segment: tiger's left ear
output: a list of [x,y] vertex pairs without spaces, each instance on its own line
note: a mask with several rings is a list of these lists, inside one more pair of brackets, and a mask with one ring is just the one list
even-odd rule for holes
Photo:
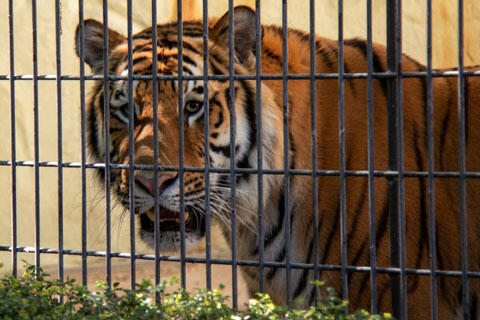
[[[254,53],[256,37],[256,19],[255,12],[250,8],[246,6],[238,6],[234,8],[233,14],[234,18],[233,24],[234,28],[234,44],[233,44],[236,56],[241,63],[244,63],[250,55],[253,51]],[[215,24],[210,32],[210,38],[215,42],[228,48],[229,44],[229,17],[227,12]]]

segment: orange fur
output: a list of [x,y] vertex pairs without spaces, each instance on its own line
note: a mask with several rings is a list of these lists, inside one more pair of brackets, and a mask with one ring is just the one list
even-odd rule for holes
[[[410,269],[429,269],[430,205],[435,209],[437,255],[435,260],[438,270],[461,270],[460,229],[460,186],[458,178],[434,178],[435,204],[428,202],[429,185],[426,177],[404,177],[406,267]],[[291,223],[290,263],[313,263],[313,241],[312,176],[290,174],[289,207],[285,207],[284,175],[264,174],[263,205],[263,221],[265,240],[265,261],[285,262],[285,218],[289,215]],[[235,104],[237,157],[245,156],[245,160],[235,158],[236,167],[257,168],[257,148],[263,148],[263,169],[284,169],[283,122],[283,84],[281,80],[262,80],[262,144],[256,142],[256,80],[235,80]],[[347,266],[370,266],[370,237],[369,210],[372,205],[375,215],[376,267],[389,267],[391,262],[388,202],[388,178],[374,178],[374,203],[370,204],[368,199],[368,176],[346,176],[346,222]],[[433,122],[435,172],[459,171],[459,136],[457,78],[433,78],[434,107]],[[403,171],[428,171],[426,78],[403,78]],[[344,81],[345,170],[368,170],[367,79],[348,79]],[[312,170],[310,80],[289,79],[288,84],[288,162],[291,169]],[[340,170],[338,79],[315,80],[316,97],[317,149],[316,167],[320,170]],[[339,176],[318,176],[318,261],[322,264],[341,266],[340,181]],[[208,88],[210,109],[209,124],[209,151],[212,167],[230,168],[230,114],[228,104],[229,80],[210,80]],[[178,83],[168,80],[158,80],[158,159],[161,166],[178,166],[180,145],[178,113]],[[237,257],[242,260],[258,260],[257,175],[245,175],[237,177]],[[132,97],[139,109],[134,132],[134,148],[135,164],[153,164],[153,89],[151,80],[139,80]],[[476,147],[480,137],[480,84],[475,77],[467,77],[465,85],[466,135],[466,171],[480,171],[480,150]],[[373,80],[373,132],[374,170],[388,171],[388,132],[386,79]],[[241,7],[235,11],[235,73],[240,74],[255,74],[252,12]],[[480,271],[479,243],[480,179],[466,179],[468,271]],[[184,166],[189,167],[205,167],[204,116],[193,119],[187,114],[184,127]],[[225,16],[216,23],[212,22],[209,31],[209,74],[228,74],[228,23]],[[282,74],[282,32],[277,26],[262,26],[261,74]],[[452,319],[461,316],[461,278],[437,275],[439,319]],[[408,310],[410,319],[428,319],[431,301],[429,276],[407,275]],[[296,30],[288,30],[288,74],[310,74],[309,35]],[[176,25],[159,25],[158,74],[176,74],[178,67],[176,41]],[[93,91],[88,111],[92,120],[90,128],[90,149],[96,160],[103,160],[103,110],[100,102],[104,89],[99,82]],[[187,21],[184,32],[197,35],[184,36],[184,62],[203,75],[203,57],[202,24]],[[370,307],[370,272],[348,272],[348,296],[352,310]],[[316,37],[315,73],[335,73],[339,70],[337,41]],[[344,72],[367,72],[366,41],[354,39],[344,42]],[[133,59],[138,61],[134,66],[134,74],[151,74],[151,28],[134,36]],[[265,289],[276,303],[286,303],[286,287],[285,268],[264,267]],[[128,126],[111,118],[110,142],[119,163],[129,164]],[[227,241],[232,241],[230,221],[229,193],[212,193],[212,216],[220,221]],[[313,277],[313,270],[291,269],[291,296],[312,302],[313,291],[307,284]],[[123,38],[113,45],[109,53],[110,73],[119,74],[127,67],[127,48]],[[379,311],[391,311],[391,284],[389,274],[376,273]],[[192,193],[204,200],[205,176],[203,172],[184,172],[185,195]],[[120,173],[112,172],[114,189],[122,196],[128,192],[128,169],[122,169]],[[374,72],[385,72],[387,50],[376,43],[373,47]],[[258,291],[259,279],[258,267],[242,267],[250,293]],[[475,279],[469,279],[469,309],[478,316],[479,282]],[[322,271],[319,278],[340,292],[342,280],[340,271]],[[403,72],[425,70],[422,65],[405,55],[402,61]],[[211,173],[211,185],[221,187],[221,173]],[[200,99],[194,93],[188,92],[183,100]],[[99,71],[92,48],[90,64]],[[134,175],[152,175],[150,170],[137,170]],[[174,177],[178,173],[174,169],[161,173]],[[151,206],[146,215],[152,222],[154,213]],[[161,44],[170,42],[171,48]]]

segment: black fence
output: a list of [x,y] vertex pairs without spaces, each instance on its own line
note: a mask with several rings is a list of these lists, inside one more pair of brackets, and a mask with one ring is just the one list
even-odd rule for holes
[[[85,75],[84,63],[80,63],[79,75],[62,75],[61,35],[61,0],[56,0],[55,27],[57,73],[53,75],[39,74],[37,55],[37,1],[32,0],[33,64],[33,75],[18,75],[15,71],[13,0],[9,0],[10,75],[0,75],[0,80],[10,82],[11,107],[11,159],[0,159],[0,165],[11,167],[11,244],[1,244],[0,251],[10,251],[12,272],[16,276],[18,268],[18,253],[25,252],[35,254],[35,265],[40,267],[42,254],[58,254],[58,277],[64,279],[64,255],[82,256],[82,283],[87,284],[87,257],[106,257],[107,283],[112,284],[112,258],[131,259],[131,287],[136,287],[136,260],[155,260],[156,282],[160,281],[160,261],[174,261],[180,264],[182,286],[186,287],[186,263],[206,264],[206,287],[211,288],[211,265],[216,264],[231,265],[233,306],[237,308],[237,266],[253,266],[259,268],[259,290],[264,291],[264,267],[285,268],[288,280],[292,269],[313,269],[316,280],[322,271],[337,271],[342,273],[342,296],[348,300],[348,273],[357,272],[370,273],[371,311],[377,313],[377,273],[388,274],[392,277],[393,315],[405,320],[407,312],[407,275],[421,275],[430,277],[431,291],[431,319],[437,319],[437,276],[462,277],[462,301],[468,301],[468,278],[480,278],[480,272],[468,271],[466,223],[466,178],[480,178],[480,172],[467,172],[465,164],[465,77],[477,75],[477,71],[464,71],[463,22],[463,0],[458,0],[458,70],[434,71],[432,67],[432,2],[427,0],[427,65],[425,71],[402,72],[402,0],[387,0],[387,72],[374,72],[372,41],[372,0],[366,0],[367,14],[367,50],[368,70],[364,73],[346,73],[344,68],[343,1],[338,0],[338,73],[315,73],[315,59],[310,59],[310,74],[289,74],[287,64],[283,64],[281,75],[261,75],[261,63],[257,63],[255,75],[234,75],[234,49],[230,46],[229,75],[185,76],[180,66],[176,76],[157,75],[157,47],[153,46],[153,75],[139,75],[132,74],[132,1],[128,1],[128,76],[108,75],[108,55],[104,49],[104,75]],[[123,164],[111,163],[109,146],[109,131],[105,132],[105,161],[101,163],[87,162],[85,111],[86,102],[85,81],[102,80],[106,89],[110,80],[127,80],[130,93],[133,88],[133,80],[152,79],[155,88],[158,79],[203,80],[205,84],[204,104],[208,105],[208,81],[221,79],[229,81],[231,106],[235,97],[234,81],[238,79],[255,80],[257,85],[256,104],[261,106],[261,80],[274,79],[283,80],[283,121],[284,145],[288,145],[288,80],[309,79],[311,87],[311,108],[312,170],[290,170],[288,153],[284,153],[284,170],[262,169],[262,148],[258,152],[257,169],[235,168],[234,156],[230,157],[230,169],[212,168],[206,158],[204,167],[188,167],[184,165],[183,142],[183,109],[179,108],[179,129],[180,140],[179,167],[162,167],[158,161],[158,124],[154,121],[154,146],[155,158],[154,165]],[[313,192],[314,264],[290,262],[290,215],[285,216],[285,263],[265,261],[262,223],[263,207],[258,208],[259,261],[238,260],[236,238],[232,236],[231,259],[214,259],[211,255],[209,177],[211,173],[230,174],[231,206],[231,233],[235,233],[237,226],[235,210],[236,189],[235,176],[242,173],[256,174],[258,179],[258,203],[263,203],[263,174],[284,175],[286,205],[288,206],[290,176],[303,175],[312,177]],[[428,179],[428,203],[435,202],[434,179],[447,177],[460,179],[460,193],[462,270],[438,270],[436,261],[435,206],[428,206],[430,262],[430,269],[412,269],[406,267],[404,185],[404,178],[415,177]],[[181,248],[179,256],[161,255],[158,245],[159,234],[158,189],[155,190],[155,249],[153,254],[136,254],[134,200],[134,170],[153,170],[156,185],[159,171],[177,171],[180,178],[180,220]],[[438,172],[434,170],[433,103],[432,81],[433,77],[456,77],[458,81],[459,129],[459,172]],[[403,130],[403,78],[426,77],[428,128],[428,171],[404,171]],[[366,79],[368,86],[368,170],[357,171],[347,170],[345,162],[344,109],[345,79]],[[346,178],[351,176],[367,177],[370,221],[370,266],[351,266],[347,264],[346,195]],[[316,91],[315,82],[320,79],[338,79],[338,93],[340,170],[323,170],[318,168],[317,155]],[[318,260],[318,176],[337,176],[340,180],[340,196],[341,265],[320,264]],[[205,174],[205,198],[206,244],[205,258],[187,257],[185,247],[185,210],[183,172],[201,172]],[[130,252],[113,252],[111,246],[111,217],[110,170],[128,168],[130,176]],[[87,240],[86,170],[102,168],[105,172],[106,230],[106,251],[88,251]],[[65,108],[62,104],[62,85],[63,81],[80,81],[82,151],[80,163],[64,162],[62,158],[62,113]],[[66,167],[82,171],[82,247],[79,251],[64,248],[63,190],[64,186],[63,171]],[[56,161],[41,162],[39,158],[39,81],[55,81],[57,85],[58,157]],[[39,173],[41,167],[58,167],[58,248],[44,248],[40,242],[40,195]],[[34,167],[35,173],[35,243],[33,247],[22,247],[17,245],[17,168],[22,166]],[[35,156],[33,160],[18,160],[16,154],[16,85],[17,81],[31,81],[33,85],[34,129]],[[373,79],[386,79],[388,95],[388,171],[374,170],[373,155]],[[379,177],[389,180],[389,203],[391,254],[391,267],[376,267],[375,206],[374,178]],[[321,10],[319,1],[310,0],[310,55],[315,57],[315,10]],[[182,66],[182,0],[177,1],[178,18],[178,62]],[[287,0],[282,0],[283,56],[287,58]],[[129,146],[133,145],[134,97],[129,93]],[[230,113],[230,154],[235,155],[235,113],[233,107]],[[256,0],[256,47],[261,49],[260,26],[260,0]],[[84,3],[79,0],[79,35],[83,38]],[[233,0],[229,0],[229,40],[233,39]],[[209,130],[208,112],[204,112],[205,151],[207,155]],[[108,34],[108,1],[103,1],[104,34]],[[208,10],[207,1],[203,0],[203,24],[207,25]],[[152,1],[152,25],[156,25],[157,10],[156,1]],[[154,118],[158,115],[158,95],[153,90]],[[462,316],[467,319],[470,311],[467,303],[463,303]],[[208,71],[208,50],[204,44],[204,66]],[[255,124],[260,128],[262,113],[259,107]],[[287,301],[292,297],[292,288],[287,280]],[[104,94],[105,115],[108,114],[108,95]],[[256,141],[262,141],[262,130],[257,130]],[[80,60],[84,61],[84,47],[80,45]],[[208,29],[204,28],[203,40],[208,41]],[[153,27],[152,35],[155,43],[158,31]],[[179,106],[183,106],[183,95],[178,95]],[[256,50],[256,59],[260,62],[260,50]],[[109,116],[103,124],[109,129]],[[134,159],[133,148],[130,148],[130,159]],[[104,47],[108,47],[108,39],[104,37]],[[182,92],[183,81],[177,81]]]

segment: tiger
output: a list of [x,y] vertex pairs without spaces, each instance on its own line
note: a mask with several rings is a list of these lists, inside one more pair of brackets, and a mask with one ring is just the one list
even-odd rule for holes
[[[158,79],[157,88],[153,88],[153,30],[149,27],[131,37],[131,71],[128,66],[128,38],[113,30],[108,29],[108,73],[116,76],[151,75],[134,79],[130,94],[127,79],[110,80],[107,99],[103,80],[95,80],[87,104],[88,150],[95,162],[104,162],[107,130],[111,162],[125,165],[110,172],[111,188],[126,209],[130,209],[130,185],[134,186],[134,211],[139,221],[139,237],[154,248],[154,194],[158,193],[159,234],[158,247],[163,251],[179,250],[182,242],[180,231],[181,183],[185,211],[184,242],[187,248],[201,240],[206,232],[206,193],[212,219],[218,222],[228,244],[235,240],[237,260],[259,261],[259,250],[263,251],[264,268],[262,276],[257,266],[240,266],[250,294],[258,293],[261,275],[266,291],[275,303],[286,304],[288,299],[303,300],[306,306],[316,303],[317,292],[310,282],[317,278],[342,293],[342,278],[348,289],[349,310],[371,308],[372,272],[359,272],[346,268],[342,276],[342,242],[346,248],[344,266],[370,267],[371,250],[375,249],[375,266],[384,269],[391,266],[389,191],[390,178],[386,175],[374,176],[372,188],[374,203],[369,202],[369,180],[367,175],[346,175],[343,196],[340,175],[317,175],[315,195],[312,169],[340,172],[342,161],[345,171],[365,171],[369,168],[367,82],[366,78],[345,78],[343,89],[344,120],[339,118],[339,77],[314,80],[315,96],[313,109],[311,103],[311,81],[308,77],[288,78],[267,76],[284,74],[284,62],[288,74],[310,75],[310,44],[314,43],[315,74],[339,73],[339,41],[318,36],[292,28],[287,28],[287,61],[283,60],[283,28],[275,25],[262,25],[257,39],[255,12],[250,7],[236,6],[233,12],[232,63],[229,57],[229,13],[216,20],[209,20],[206,39],[202,21],[183,21],[181,70],[184,76],[200,76],[191,80],[178,81],[179,55],[177,22],[158,24],[156,30],[157,74],[166,77]],[[434,204],[429,204],[429,184],[426,176],[405,176],[403,180],[405,224],[405,253],[407,310],[409,319],[429,319],[431,310],[431,280],[428,272],[408,272],[412,269],[430,270],[430,236],[434,237],[436,248],[434,259],[437,269],[443,271],[462,270],[461,239],[460,178],[434,177]],[[433,170],[440,172],[458,172],[460,168],[458,77],[433,77]],[[427,78],[405,77],[402,82],[403,94],[403,172],[424,172],[428,170]],[[471,319],[480,319],[479,301],[480,287],[477,278],[468,279],[468,295],[464,301],[461,278],[436,274],[437,314],[440,319],[462,319],[465,303]],[[465,77],[464,88],[465,118],[465,168],[467,172],[480,171],[480,127],[480,85],[476,77]],[[387,78],[372,79],[373,168],[377,171],[388,171],[388,129]],[[480,203],[480,180],[466,178],[466,230],[468,271],[480,271]],[[78,27],[76,33],[76,53],[82,55],[94,74],[104,74],[103,23],[89,19],[83,22],[83,38]],[[367,72],[367,40],[355,38],[343,41],[344,73]],[[131,176],[129,169],[131,147],[134,164],[152,166],[154,162],[154,121],[158,130],[158,165],[167,168],[180,167],[179,151],[183,149],[183,167],[210,168],[207,191],[205,170],[184,170],[182,180],[177,169],[159,171],[156,186],[152,170],[139,168]],[[375,289],[378,312],[392,311],[392,275],[377,270]],[[372,43],[372,72],[386,72],[387,54],[385,45]],[[426,71],[426,67],[404,53],[401,58],[402,72]],[[288,280],[285,267],[279,267],[289,259],[289,263],[338,267],[320,268],[317,276],[312,268],[290,267]],[[228,78],[232,65],[236,76],[256,74],[258,56],[263,78],[258,86],[255,77]],[[263,170],[271,170],[261,175],[262,203],[259,202],[259,162]],[[430,205],[435,209],[435,235],[431,229]],[[133,119],[133,146],[129,141],[129,116]],[[158,118],[154,119],[154,89],[158,98]],[[371,244],[370,217],[372,210],[375,233]],[[339,139],[340,133],[344,135],[344,156],[342,160]],[[311,121],[315,109],[316,131],[313,141]],[[344,236],[340,216],[343,209],[346,217]],[[204,83],[203,74],[219,76]],[[232,164],[240,171],[232,175],[229,170]],[[237,224],[232,235],[232,211]],[[305,170],[311,174],[295,174],[295,170]],[[208,53],[205,65],[204,44]],[[104,128],[107,115],[110,127]],[[106,116],[104,101],[109,102]],[[129,94],[134,105],[129,108]],[[291,293],[287,298],[287,282]],[[340,119],[345,129],[340,131]]]

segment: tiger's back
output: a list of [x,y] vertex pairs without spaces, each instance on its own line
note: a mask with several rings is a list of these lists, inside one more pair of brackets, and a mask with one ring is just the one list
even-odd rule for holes
[[[256,80],[236,79],[232,90],[228,78],[210,80],[206,87],[202,80],[186,81],[181,85],[173,80],[158,80],[158,159],[161,166],[179,166],[179,91],[183,90],[184,166],[203,167],[207,162],[212,167],[228,169],[233,162],[237,168],[257,169],[258,151],[261,146],[263,169],[312,169],[311,96],[309,79],[289,79],[286,100],[288,107],[288,144],[284,155],[283,117],[284,111],[283,79],[263,79],[261,87],[261,144],[258,140]],[[376,267],[390,267],[390,223],[388,193],[389,178],[380,175],[374,179],[374,203],[369,203],[369,181],[366,175],[345,177],[345,199],[342,203],[340,177],[320,175],[317,179],[318,242],[314,243],[313,181],[311,176],[290,173],[286,189],[284,175],[263,174],[263,253],[264,261],[333,265],[341,266],[342,237],[340,213],[345,210],[346,266],[369,266],[374,242]],[[316,170],[340,170],[339,133],[344,135],[344,164],[347,171],[368,171],[368,138],[367,79],[346,79],[344,83],[344,132],[339,131],[339,84],[337,79],[317,79],[315,84],[316,140]],[[150,170],[135,170],[135,211],[139,216],[141,238],[153,246],[154,194],[158,195],[160,226],[160,247],[165,250],[177,249],[180,245],[179,234],[180,182],[184,183],[186,244],[197,241],[205,232],[205,173],[186,171],[182,180],[176,170],[159,173],[156,187]],[[212,217],[219,221],[227,241],[232,242],[230,213],[234,212],[238,223],[236,231],[237,258],[241,260],[259,260],[258,224],[258,180],[256,175],[244,173],[236,175],[236,208],[230,208],[230,173],[211,173],[209,177],[209,198]],[[433,78],[433,130],[434,170],[440,172],[460,171],[457,77]],[[440,270],[461,270],[460,178],[435,177],[435,212],[436,268]],[[427,81],[425,77],[409,77],[402,80],[403,92],[403,171],[428,171]],[[405,244],[407,269],[430,269],[430,234],[429,187],[427,177],[404,177]],[[153,89],[151,80],[137,80],[132,94],[135,105],[134,160],[136,164],[152,164],[154,159],[153,136]],[[112,83],[109,92],[111,124],[109,129],[113,162],[129,164],[128,115],[126,81]],[[373,82],[373,166],[376,171],[388,171],[388,153],[387,78],[375,78]],[[235,74],[255,74],[256,60],[254,12],[245,7],[236,7],[235,12]],[[465,171],[480,171],[480,151],[474,146],[480,137],[480,111],[473,108],[479,100],[476,77],[467,77],[465,83]],[[208,74],[228,75],[228,17],[224,16],[210,26],[208,46]],[[203,44],[203,28],[200,22],[185,22],[183,40],[183,71],[186,76],[204,75]],[[480,183],[477,179],[466,179],[468,270],[478,271],[480,258],[476,249],[478,224]],[[106,91],[100,81],[93,90],[88,108],[90,151],[97,161],[104,160],[103,97]],[[261,55],[261,74],[282,74],[282,31],[276,26],[262,26]],[[439,318],[461,317],[462,291],[461,278],[437,275]],[[176,24],[158,25],[158,75],[176,75],[178,71]],[[430,309],[430,277],[408,273],[407,279],[408,307],[410,319],[426,318]],[[308,33],[288,29],[288,74],[310,74],[310,42]],[[351,310],[370,307],[370,272],[348,272],[346,281]],[[133,37],[133,71],[135,75],[152,74],[152,31],[147,29]],[[315,41],[315,73],[338,73],[338,50],[336,41],[318,37]],[[367,72],[367,48],[365,40],[352,39],[344,42],[344,69],[346,73]],[[304,298],[307,303],[314,303],[314,289],[308,283],[315,277],[312,269],[291,268],[290,273],[290,299]],[[110,30],[109,73],[128,75],[126,38]],[[285,269],[266,266],[263,275],[265,289],[277,303],[286,303],[287,282]],[[97,21],[86,24],[86,60],[98,74],[104,71],[97,44],[103,33]],[[378,272],[376,276],[378,310],[391,311],[391,283],[389,274]],[[122,200],[129,191],[129,171],[123,169],[112,172],[113,188]],[[469,278],[469,308],[472,320],[478,316],[478,280]],[[382,45],[373,45],[373,72],[385,72],[386,50]],[[251,293],[258,291],[260,278],[257,267],[242,267],[244,277]],[[322,270],[319,278],[341,293],[342,272]],[[405,55],[402,62],[403,73],[424,70],[424,66]],[[230,106],[233,99],[235,110],[235,147],[230,145]],[[375,213],[375,236],[370,234],[370,205]],[[208,90],[209,112],[205,118],[203,99]],[[208,144],[204,139],[204,119],[209,121]],[[290,241],[286,246],[287,221]]]
[[[459,134],[458,77],[433,77],[433,128],[434,172],[460,172]],[[439,177],[434,179],[435,215],[436,268],[440,270],[462,270],[461,241],[460,178]],[[403,79],[403,149],[403,171],[408,172],[428,172],[427,77],[409,77]],[[405,245],[407,269],[430,269],[430,212],[428,179],[408,176],[404,179]],[[368,170],[368,138],[367,79],[346,79],[344,83],[344,116],[345,170],[350,171]],[[371,250],[369,216],[368,177],[347,176],[345,186],[347,266],[370,266]],[[317,170],[340,170],[339,85],[337,80],[316,80]],[[318,181],[318,242],[318,263],[341,266],[341,186],[339,177],[319,176]],[[310,95],[310,81],[289,80],[290,137],[296,156],[292,157],[295,169],[311,168]],[[388,171],[388,134],[387,79],[373,79],[373,166],[376,171]],[[389,178],[379,177],[374,179],[375,249],[377,267],[391,267],[390,224],[388,193]],[[474,77],[466,77],[464,94],[465,108],[465,170],[472,173],[480,171],[480,152],[475,146],[480,136],[480,132],[476,127],[480,122],[480,110],[475,107],[480,98],[480,82]],[[301,235],[309,235],[291,247],[306,249],[298,262],[313,263],[312,242],[313,213],[311,191],[312,177],[293,176],[291,180],[292,196],[298,196],[302,207],[290,217],[295,222],[295,214],[302,215],[303,222],[292,228]],[[468,262],[468,270],[479,271],[479,256],[475,246],[478,241],[479,212],[480,180],[466,179],[466,231]],[[461,317],[462,291],[461,278],[437,276],[439,314],[446,318]],[[407,296],[410,318],[428,318],[431,301],[429,276],[407,275]],[[309,73],[309,38],[307,34],[289,30],[289,73]],[[367,72],[367,45],[365,40],[353,39],[344,41],[344,73]],[[348,272],[348,295],[352,310],[369,305],[371,297],[369,288],[371,279],[369,273]],[[316,73],[338,73],[338,54],[337,41],[316,37]],[[274,27],[266,30],[262,45],[262,62],[281,54],[281,30]],[[380,310],[390,310],[391,287],[390,276],[377,272],[377,297]],[[373,45],[373,72],[386,72],[386,48],[380,45]],[[478,317],[478,280],[468,280],[471,319]],[[341,292],[341,272],[322,272],[321,278]],[[426,71],[425,67],[404,54],[402,72]],[[292,292],[301,292],[309,278],[309,272],[299,271],[296,281],[292,286]],[[281,73],[281,61],[263,69],[262,73]],[[277,103],[281,105],[281,84],[277,84]],[[464,68],[471,71],[477,68]]]

